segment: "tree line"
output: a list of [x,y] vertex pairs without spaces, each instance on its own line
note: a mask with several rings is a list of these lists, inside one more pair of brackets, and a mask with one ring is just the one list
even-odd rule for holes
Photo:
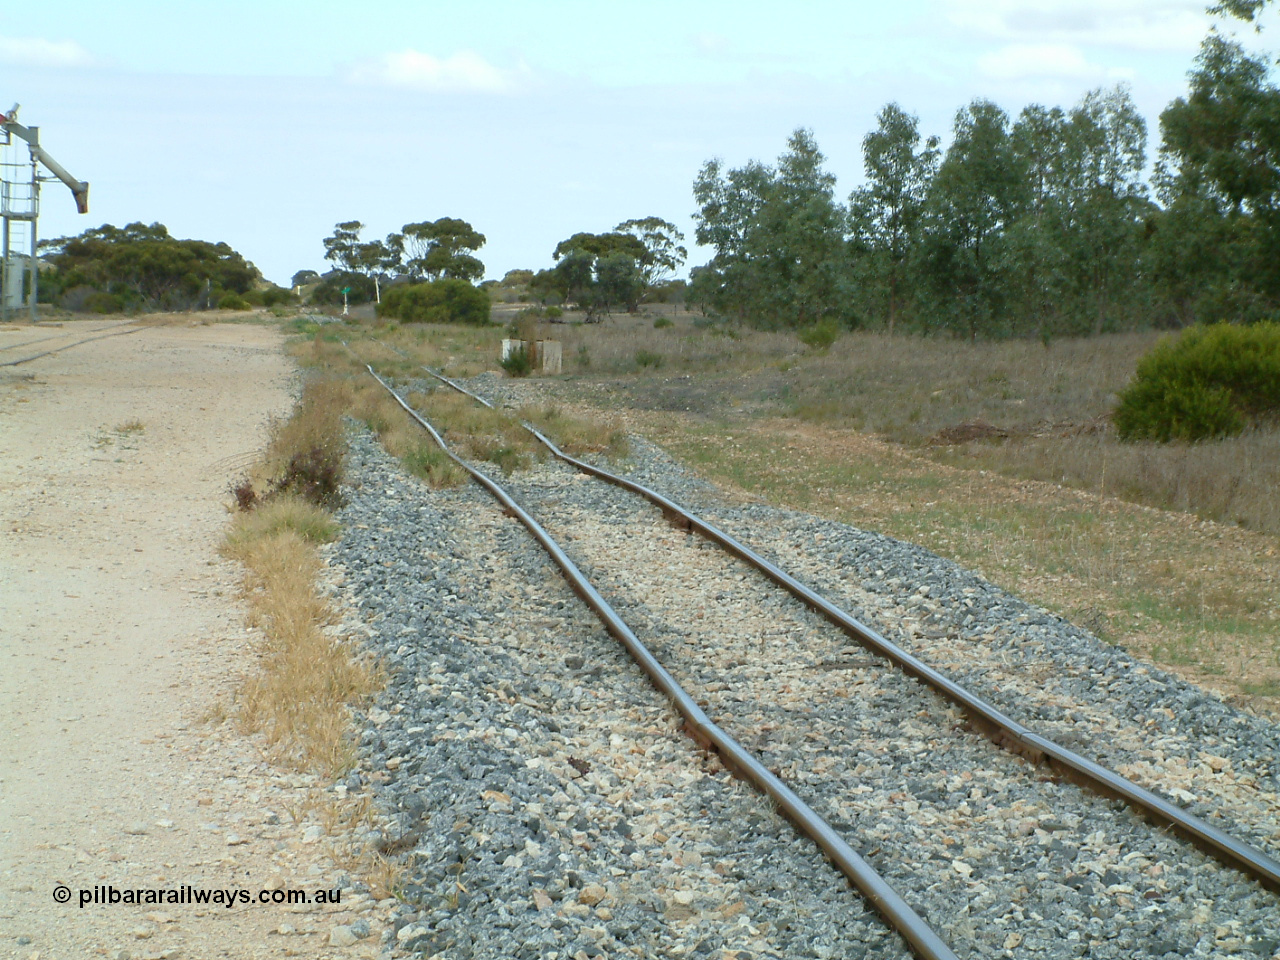
[[75,236],[41,241],[40,252],[52,267],[41,275],[40,300],[76,310],[104,313],[145,310],[180,310],[226,306],[272,305],[289,299],[288,292],[263,283],[259,271],[226,243],[174,238],[163,224],[135,222],[119,228],[108,223]]
[[718,312],[761,326],[804,327],[824,321],[852,326],[985,337],[1070,335],[1218,320],[1250,321],[1275,315],[1280,299],[1280,99],[1268,63],[1215,34],[1206,39],[1191,75],[1190,94],[1171,103],[1160,117],[1161,138],[1152,189],[1144,180],[1148,131],[1125,86],[1094,90],[1069,109],[1031,105],[1013,119],[991,101],[976,100],[957,111],[948,148],[920,132],[917,118],[893,102],[884,107],[862,145],[866,182],[841,203],[812,132],[797,129],[777,162],[727,169],[719,159],[704,163],[693,184],[697,241],[716,251],[708,264],[692,271],[688,298]]
[[[516,288],[544,305],[574,305],[593,321],[616,307],[635,311],[641,301],[668,285],[687,257],[683,234],[671,222],[653,216],[620,222],[611,232],[596,234],[581,231],[558,243],[552,252],[553,267],[537,271],[522,269],[508,271],[503,280],[480,283],[480,287]],[[364,224],[356,220],[336,224],[333,234],[324,240],[325,257],[335,268],[323,277],[311,270],[299,271],[292,280],[295,286],[318,284],[309,294],[312,302],[342,302],[344,294],[352,302],[381,301],[384,285],[475,283],[484,275],[485,266],[474,254],[486,243],[486,237],[465,220],[445,216],[434,221],[408,224],[383,240],[361,240]]]

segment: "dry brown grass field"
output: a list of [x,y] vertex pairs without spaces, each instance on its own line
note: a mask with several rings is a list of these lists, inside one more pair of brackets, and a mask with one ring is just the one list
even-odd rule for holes
[[[1107,416],[1140,357],[1160,338],[1154,332],[1060,341],[983,343],[850,332],[825,351],[807,347],[791,332],[751,331],[666,307],[612,315],[599,324],[540,324],[536,335],[562,341],[565,366],[561,376],[540,378],[544,394],[568,415],[618,423],[663,445],[692,469],[742,495],[818,513],[920,544],[1168,669],[1214,687],[1240,705],[1272,713],[1280,707],[1280,429],[1261,430],[1227,440],[1191,445],[1124,444],[1115,438]],[[494,369],[504,328],[346,327],[362,357],[392,375],[408,375],[418,361],[461,376]],[[360,340],[373,333],[415,356],[412,363]],[[520,306],[495,308],[498,324],[513,323]]]

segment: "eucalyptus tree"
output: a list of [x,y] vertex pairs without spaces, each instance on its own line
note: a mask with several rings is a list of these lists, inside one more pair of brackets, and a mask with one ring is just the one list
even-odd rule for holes
[[763,275],[760,294],[761,319],[765,324],[801,327],[844,311],[845,297],[844,209],[834,201],[835,176],[824,169],[825,158],[809,130],[797,129],[788,141],[789,149],[778,158],[777,172],[766,203],[759,212],[746,244],[747,254]]
[[618,231],[602,234],[580,232],[560,242],[552,253],[557,265],[545,281],[550,288],[556,289],[565,300],[575,302],[593,317],[597,309],[606,310],[619,303],[634,312],[638,307],[646,286],[643,268],[649,261],[649,250],[641,239],[632,234]]
[[336,224],[332,235],[323,241],[325,253],[324,258],[332,262],[342,271],[352,273],[357,272],[359,236],[365,225],[355,220]]
[[775,174],[773,168],[753,160],[741,168],[725,170],[719,158],[705,162],[695,179],[692,191],[697,204],[695,238],[698,243],[717,251],[699,275],[698,287],[702,303],[718,311],[735,314],[742,319],[747,318],[759,279],[748,256],[747,239],[771,189]]
[[846,277],[843,246],[844,211],[834,200],[835,177],[823,168],[825,160],[809,130],[796,129],[775,169],[753,161],[741,169],[724,171],[718,159],[705,164],[694,183],[698,241],[717,249],[709,266],[717,287],[711,295],[714,305],[763,326],[803,326],[844,310]]
[[952,141],[930,185],[926,208],[924,238],[918,252],[920,271],[930,282],[939,303],[973,340],[985,333],[999,333],[1005,289],[1002,263],[1004,231],[1024,210],[1028,194],[1025,168],[1013,147],[1007,114],[991,101],[975,100],[956,114]]
[[472,254],[486,243],[486,237],[474,229],[470,223],[460,219],[445,217],[433,221],[405,224],[400,234],[388,238],[389,245],[394,244],[402,253],[404,269],[415,279],[435,280],[443,278],[475,281],[484,275],[484,264]]
[[1267,312],[1280,297],[1280,91],[1272,81],[1269,60],[1247,54],[1241,46],[1213,34],[1203,42],[1187,97],[1175,100],[1161,115],[1161,190],[1167,213],[1157,220],[1156,250],[1165,284],[1184,285],[1178,274],[1203,269],[1204,263],[1178,263],[1180,238],[1170,236],[1171,231],[1199,228],[1202,246],[1211,240],[1231,251],[1213,283],[1217,295],[1202,302],[1214,304],[1214,313],[1251,317]]
[[863,261],[870,267],[862,273],[877,293],[882,289],[886,305],[886,326],[891,335],[894,331],[906,262],[912,247],[918,240],[929,184],[937,168],[940,153],[936,136],[927,137],[922,148],[917,116],[906,113],[897,103],[890,103],[879,112],[877,129],[867,134],[862,143],[867,184],[849,195],[848,219],[852,243],[863,255]]
[[1012,149],[1025,176],[1027,193],[1021,215],[1005,232],[1003,253],[1006,275],[1007,305],[1014,329],[1024,325],[1032,326],[1046,342],[1058,329],[1063,313],[1069,311],[1072,299],[1070,259],[1067,240],[1071,227],[1070,171],[1075,164],[1071,123],[1062,108],[1032,104],[1022,110],[1010,133]]
[[654,216],[624,221],[615,227],[615,233],[633,236],[641,242],[646,252],[640,265],[646,285],[653,286],[668,280],[684,264],[688,250],[683,246],[684,236],[675,224]]
[[[1142,176],[1146,161],[1146,124],[1125,87],[1119,85],[1111,90],[1092,90],[1071,113],[1070,125],[1079,158],[1073,192],[1073,257],[1078,287],[1092,304],[1093,332],[1098,334],[1108,325],[1108,312],[1116,310],[1124,294],[1135,294],[1139,280],[1138,265],[1146,218],[1152,210]],[[1116,289],[1118,279],[1122,279],[1121,290]]]

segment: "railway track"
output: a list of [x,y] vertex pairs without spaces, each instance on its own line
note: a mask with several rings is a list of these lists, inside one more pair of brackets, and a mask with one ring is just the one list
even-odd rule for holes
[[[824,600],[730,537],[649,490],[642,494],[658,504],[666,521],[621,495],[603,520],[563,502],[584,473],[601,473],[590,464],[563,457],[571,469],[544,467],[541,482],[519,481],[547,527],[567,539],[579,564],[596,571],[599,588],[575,586],[626,645],[638,644],[601,593],[654,636],[671,673],[695,686],[707,712],[788,775],[832,823],[871,825],[864,845],[912,888],[938,887],[960,896],[973,875],[1000,874],[1009,823],[1029,839],[1014,856],[1034,861],[1044,838],[1063,829],[1040,830],[1051,818],[1028,807],[1016,782],[1027,778],[1027,766],[962,730],[961,710],[1000,746],[1115,794],[1194,839],[1218,857],[1274,889],[1279,876],[1274,859],[1137,785],[1028,730]],[[1049,783],[1041,789],[1076,810],[1064,819],[1105,829],[1088,831],[1099,848],[1104,834],[1120,837],[1126,865],[1099,871],[1107,887],[1163,904],[1166,891],[1152,887],[1140,893],[1129,883],[1138,864],[1149,872],[1182,852],[1132,818],[1117,820],[1108,803],[1077,800],[1072,789]],[[945,945],[929,940],[909,914],[885,908],[880,877],[858,875],[860,857],[843,864],[822,832],[816,839],[854,882],[906,937],[919,956],[949,956]],[[994,843],[935,842],[926,861],[904,872],[923,828],[953,825],[952,779],[968,789],[958,811],[981,822]],[[714,746],[738,772],[754,772],[735,746],[706,735],[723,733],[693,702],[692,727],[701,740]],[[760,600],[755,574],[742,572],[744,560],[817,609],[819,616],[779,597]],[[912,773],[882,790],[865,785],[868,772],[883,766],[886,749]],[[668,524],[694,530],[729,549],[708,555],[703,541],[690,541]],[[890,662],[851,657],[846,634]],[[677,568],[697,574],[675,591],[666,570],[680,556]],[[643,648],[636,657],[653,677],[672,678]],[[900,712],[886,748],[883,710],[891,704]],[[1013,900],[1035,901],[1023,884],[1013,881],[1006,894]],[[939,689],[945,700],[922,689],[890,665]],[[773,796],[788,802],[796,794],[757,782]],[[766,671],[755,665],[784,658],[788,666]],[[951,771],[941,779],[921,758]],[[807,816],[784,803],[793,820]],[[689,695],[665,690],[678,704]],[[734,611],[726,618],[717,612],[727,604]],[[568,559],[561,550],[557,562],[565,569]],[[1022,941],[1011,933],[1004,946]]]
[[[135,333],[146,328],[142,326],[133,326],[134,320],[97,328],[86,332],[96,335],[85,337],[79,336],[86,331],[76,330],[57,335],[0,346],[0,355],[7,351],[28,348],[44,343],[74,337],[81,337],[72,342],[38,351],[15,359],[0,360],[0,367],[8,367],[17,366],[61,352],[83,344],[110,337]],[[131,329],[118,329],[122,327],[131,327]]]

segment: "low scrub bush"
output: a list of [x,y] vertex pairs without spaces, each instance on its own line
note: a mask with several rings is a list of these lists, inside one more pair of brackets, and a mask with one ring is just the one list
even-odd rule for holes
[[636,352],[635,357],[635,361],[638,366],[642,368],[652,368],[656,369],[662,365],[664,359],[662,355],[648,350],[641,349]]
[[325,446],[316,446],[293,455],[286,464],[283,474],[276,483],[275,492],[293,494],[308,502],[326,507],[335,508],[341,505],[342,456],[340,451],[335,457],[333,448]]
[[122,296],[101,291],[90,293],[84,300],[84,310],[88,312],[103,314],[122,313],[126,307],[126,301]]
[[672,327],[674,324],[670,318],[663,316],[659,316],[654,320],[653,325],[655,329],[662,329]]
[[399,285],[387,290],[378,309],[379,316],[409,322],[450,323],[474,325],[487,325],[490,321],[490,301],[488,293],[463,280],[444,279],[428,283]]
[[1113,416],[1118,435],[1125,440],[1192,441],[1239,434],[1247,426],[1280,416],[1280,324],[1272,322],[1243,326],[1223,324],[1190,328],[1177,338],[1163,340],[1138,363],[1135,377],[1122,393]]
[[218,301],[218,306],[220,309],[241,310],[249,310],[251,306],[250,302],[235,292],[224,294]]
[[505,357],[500,360],[500,365],[511,377],[525,377],[532,371],[532,364],[527,349],[523,346],[514,349]]
[[840,324],[833,318],[826,318],[800,330],[797,335],[801,342],[812,348],[823,351],[828,350],[838,338],[840,333]]

